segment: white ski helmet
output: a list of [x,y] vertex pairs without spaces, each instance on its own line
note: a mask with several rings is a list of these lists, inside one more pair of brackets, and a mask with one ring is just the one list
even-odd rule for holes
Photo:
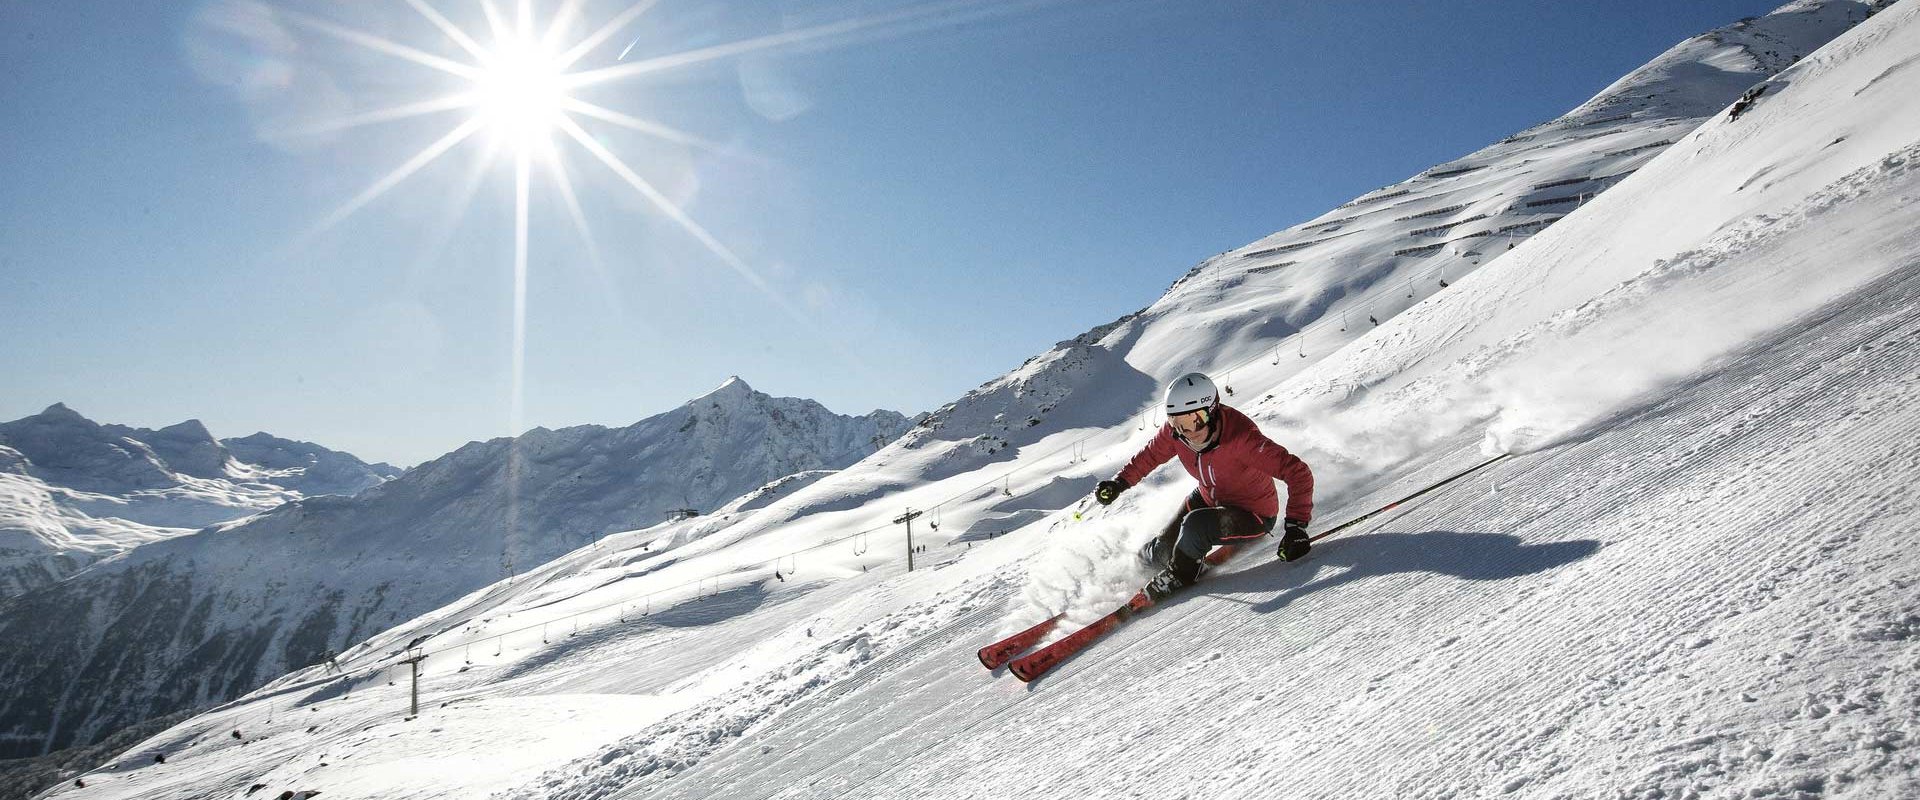
[[1165,396],[1165,410],[1168,417],[1203,409],[1212,412],[1218,404],[1219,400],[1218,390],[1213,382],[1203,373],[1193,372],[1184,375],[1176,379],[1168,385]]

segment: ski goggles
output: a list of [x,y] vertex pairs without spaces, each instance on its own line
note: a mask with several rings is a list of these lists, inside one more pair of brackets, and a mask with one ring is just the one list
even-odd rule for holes
[[1203,426],[1211,422],[1211,414],[1206,408],[1199,408],[1191,411],[1173,414],[1168,418],[1171,420],[1193,420],[1199,425]]

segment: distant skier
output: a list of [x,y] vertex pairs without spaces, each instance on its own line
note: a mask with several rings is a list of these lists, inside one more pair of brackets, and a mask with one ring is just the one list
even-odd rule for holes
[[1306,529],[1312,517],[1313,477],[1307,463],[1264,436],[1248,416],[1220,403],[1217,388],[1207,376],[1196,372],[1181,376],[1166,387],[1165,404],[1168,421],[1115,478],[1099,482],[1094,498],[1105,506],[1171,458],[1177,458],[1199,484],[1164,531],[1141,550],[1141,560],[1164,568],[1145,589],[1155,602],[1198,580],[1205,555],[1218,545],[1251,543],[1271,532],[1281,514],[1274,479],[1285,481],[1289,491],[1277,558],[1295,562],[1311,550]]

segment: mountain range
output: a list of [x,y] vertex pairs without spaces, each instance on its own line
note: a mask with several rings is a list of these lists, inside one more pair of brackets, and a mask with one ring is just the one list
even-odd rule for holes
[[[0,602],[0,755],[31,755],[93,741],[133,722],[233,697],[289,670],[315,664],[376,632],[613,533],[648,526],[680,513],[705,511],[787,475],[845,467],[890,442],[915,421],[884,409],[857,417],[834,414],[813,401],[771,397],[732,377],[707,395],[627,427],[580,426],[472,443],[353,495],[299,496],[247,517],[147,543],[84,567],[70,577]],[[171,479],[148,454],[167,453],[203,473],[270,469],[236,465],[235,452],[274,463],[298,460],[298,451],[255,436],[224,445],[193,435],[197,424],[114,438],[73,434],[92,431],[75,415],[56,410],[8,429],[9,439],[50,465],[33,469],[104,488],[168,489]]]
[[261,432],[240,439],[216,439],[198,419],[155,430],[97,423],[58,402],[39,414],[0,424],[0,598],[63,579],[94,562],[141,544],[187,533],[193,529],[250,515],[311,495],[353,495],[401,473],[387,464],[368,464],[351,455]]

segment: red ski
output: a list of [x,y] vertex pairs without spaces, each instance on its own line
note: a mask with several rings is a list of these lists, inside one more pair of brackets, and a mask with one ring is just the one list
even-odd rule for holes
[[1023,631],[982,648],[978,652],[979,661],[989,670],[997,669],[1042,639],[1066,615],[1062,613],[1045,620]]
[[1031,682],[1095,641],[1109,633],[1136,614],[1152,606],[1154,602],[1143,592],[1139,592],[1126,604],[1089,625],[1033,653],[1015,660],[1011,663],[1010,672],[1023,682]]
[[[1063,612],[1028,629],[981,649],[978,654],[982,664],[991,670],[1006,664],[1015,656],[1035,644],[1054,628],[1064,616]],[[1089,636],[1089,631],[1102,625],[1121,611],[1117,611],[1032,655],[1014,662],[1013,673],[1023,681],[1029,681],[1039,673],[1029,676],[1022,673],[1021,662],[1030,662],[1050,651],[1060,651],[1048,668],[1118,625],[1125,616]],[[1216,566],[1225,562],[1237,552],[1237,546],[1228,545],[1217,548],[1204,559],[1209,566]],[[1145,594],[1138,594],[1121,610],[1130,615],[1151,605]]]

